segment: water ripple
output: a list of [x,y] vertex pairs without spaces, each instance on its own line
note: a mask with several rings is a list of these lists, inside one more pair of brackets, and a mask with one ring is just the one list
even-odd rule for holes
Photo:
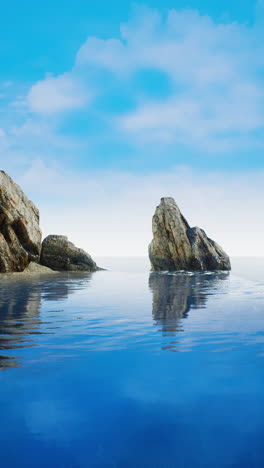
[[99,351],[142,348],[148,348],[151,352],[162,351],[191,351],[198,349],[208,352],[229,352],[240,347],[256,346],[256,355],[261,356],[264,352],[264,338],[261,331],[263,327],[264,284],[245,280],[225,272],[192,273],[188,272],[169,272],[127,275],[108,272],[102,272],[95,274],[62,274],[51,278],[32,280],[1,281],[0,290],[0,368],[4,369],[43,360],[77,358],[88,351]]

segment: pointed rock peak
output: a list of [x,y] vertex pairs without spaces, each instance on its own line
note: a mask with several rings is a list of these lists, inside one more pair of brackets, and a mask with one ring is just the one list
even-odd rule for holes
[[200,228],[191,228],[172,197],[164,197],[156,209],[152,222],[153,235],[153,239],[149,247],[149,255],[153,270],[186,270],[197,271],[230,270],[231,267],[229,258],[219,245],[207,237],[206,233]]
[[165,205],[176,205],[177,207],[175,200],[171,197],[162,197],[161,199],[161,203],[163,203]]
[[160,201],[160,203],[159,207],[165,209],[175,209],[180,211],[178,206],[175,201],[172,197],[162,197]]

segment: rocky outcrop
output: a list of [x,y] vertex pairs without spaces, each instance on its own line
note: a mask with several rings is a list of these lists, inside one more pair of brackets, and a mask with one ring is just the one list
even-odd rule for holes
[[23,271],[31,261],[39,261],[41,246],[41,232],[39,226],[39,214],[38,210],[33,203],[29,201],[21,189],[4,171],[0,171],[0,272],[16,272]]
[[99,268],[88,253],[81,249],[76,247],[73,243],[70,242],[66,236],[56,235],[50,235],[43,240],[41,254],[40,263],[45,266],[57,271],[87,271],[91,272],[99,270]]
[[153,229],[153,239],[149,247],[149,255],[153,271],[164,270],[172,271],[181,270],[202,271],[227,270],[231,269],[230,261],[228,256],[217,243],[207,237],[206,233],[201,229],[197,227],[191,228],[186,220],[180,211],[173,198],[162,198],[160,204],[156,209],[153,219],[152,227]]

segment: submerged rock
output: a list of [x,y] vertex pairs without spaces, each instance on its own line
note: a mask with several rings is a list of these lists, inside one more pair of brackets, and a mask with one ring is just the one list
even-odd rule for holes
[[173,198],[162,198],[160,204],[156,209],[153,219],[152,225],[153,233],[153,239],[149,247],[149,256],[153,271],[164,270],[173,271],[180,270],[202,271],[211,270],[230,270],[231,268],[229,257],[227,255],[217,243],[207,237],[206,233],[201,229],[197,227],[191,228],[186,220],[180,211]]
[[26,196],[21,189],[4,171],[0,171],[0,272],[16,272],[23,271],[31,261],[39,261],[41,246],[41,231],[39,227],[39,211],[35,206]]
[[100,269],[96,264],[88,253],[81,249],[76,247],[72,242],[70,242],[66,236],[56,235],[50,235],[43,240],[40,261],[41,264],[50,268],[56,271],[88,271],[92,272]]
[[57,273],[53,270],[47,267],[34,262],[31,262],[23,272],[23,275],[45,275],[54,274]]

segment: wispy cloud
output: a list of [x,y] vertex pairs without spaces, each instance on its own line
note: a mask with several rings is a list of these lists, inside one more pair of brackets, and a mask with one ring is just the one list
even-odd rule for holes
[[44,80],[38,82],[32,86],[27,96],[27,104],[30,111],[43,114],[52,114],[69,110],[76,109],[86,106],[88,102],[88,93],[81,84],[81,81],[73,77],[71,72],[68,74],[64,74],[57,77],[49,76]]
[[[111,130],[118,136],[127,138],[131,145],[158,142],[171,145],[180,143],[192,148],[212,152],[228,152],[247,147],[264,145],[258,134],[264,129],[264,87],[261,79],[264,66],[263,56],[264,48],[260,39],[260,30],[257,25],[252,27],[236,23],[216,23],[209,17],[192,10],[170,10],[165,17],[156,11],[138,6],[129,22],[120,26],[120,37],[105,40],[97,37],[89,37],[77,53],[73,69],[58,76],[50,75],[31,86],[23,102],[29,113],[49,117],[49,116],[77,110],[91,112],[98,118],[107,119],[107,111],[97,110],[97,99],[109,99],[113,90],[111,86],[115,82],[115,90],[109,123]],[[135,85],[135,77],[138,72],[144,73],[152,70],[162,72],[171,84],[167,99],[151,98],[140,87]],[[122,109],[122,115],[115,106],[114,98],[118,97],[117,87],[122,88],[122,95],[133,96],[133,106],[128,109]]]
[[264,89],[261,79],[263,71],[263,48],[260,44],[257,29],[234,23],[230,24],[217,24],[211,19],[192,10],[170,11],[164,20],[157,12],[145,10],[143,15],[141,9],[137,14],[137,20],[121,27],[121,39],[103,41],[90,37],[77,54],[77,65],[101,67],[116,74],[119,80],[140,70],[155,69],[162,71],[173,83],[171,95],[164,102],[141,98],[138,107],[118,120],[121,131],[125,131],[135,141],[151,142],[159,140],[165,143],[182,143],[211,151],[227,151],[261,142],[255,139],[255,132],[263,130],[264,120]]

